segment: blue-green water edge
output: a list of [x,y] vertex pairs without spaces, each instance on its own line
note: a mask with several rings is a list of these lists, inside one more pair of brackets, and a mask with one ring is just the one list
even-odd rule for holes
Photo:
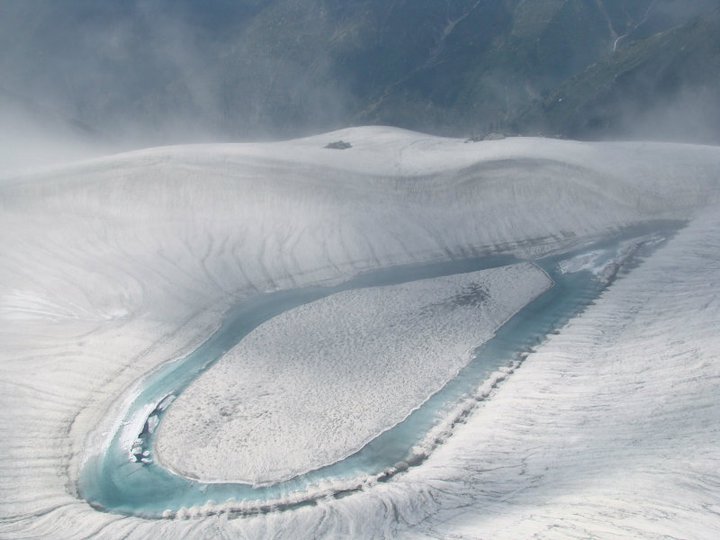
[[[495,336],[476,350],[472,360],[458,375],[398,425],[381,434],[356,453],[341,461],[277,484],[258,487],[235,483],[204,483],[179,476],[152,462],[152,446],[157,422],[161,420],[167,396],[177,396],[200,375],[257,326],[282,312],[335,293],[351,289],[390,285],[514,264],[521,261],[511,256],[495,256],[394,267],[367,272],[338,285],[311,287],[261,294],[230,310],[219,330],[187,357],[158,369],[146,378],[141,392],[126,411],[123,422],[127,423],[145,408],[156,418],[137,431],[138,441],[132,455],[121,443],[122,428],[115,434],[105,453],[89,460],[81,472],[78,485],[81,496],[97,508],[111,512],[155,518],[186,508],[234,501],[255,512],[304,503],[298,495],[328,481],[341,482],[371,476],[387,478],[386,472],[411,458],[413,448],[465,398],[472,395],[491,373],[511,362],[543,340],[547,334],[559,328],[593,301],[606,286],[588,271],[562,274],[557,266],[560,262],[589,251],[604,250],[604,257],[611,260],[620,242],[654,232],[666,237],[677,229],[677,224],[664,223],[630,228],[611,237],[568,253],[543,258],[534,262],[546,271],[555,283],[553,287],[526,306],[497,331]],[[633,260],[645,254],[641,248]]]

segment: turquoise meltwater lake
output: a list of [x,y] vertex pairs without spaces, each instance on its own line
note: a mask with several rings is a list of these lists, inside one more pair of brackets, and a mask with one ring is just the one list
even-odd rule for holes
[[[626,271],[659,245],[677,229],[678,224],[663,223],[632,228],[569,252],[532,261],[552,278],[554,286],[526,306],[501,327],[491,339],[476,349],[470,362],[459,374],[400,423],[379,435],[356,453],[336,463],[273,485],[261,486],[233,483],[206,483],[176,475],[153,461],[154,437],[165,410],[183,390],[256,327],[282,312],[344,290],[390,285],[514,264],[521,261],[509,256],[492,256],[379,269],[356,276],[338,285],[310,287],[261,294],[231,309],[218,330],[188,356],[163,366],[141,380],[141,390],[123,413],[118,432],[111,435],[103,453],[89,458],[83,466],[78,482],[79,494],[96,508],[109,512],[153,518],[172,516],[183,509],[204,507],[204,512],[255,513],[313,503],[319,497],[342,496],[362,487],[368,481],[391,481],[394,474],[422,463],[427,454],[412,451],[421,443],[430,451],[447,433],[436,439],[427,436],[440,426],[451,426],[471,411],[458,405],[475,402],[479,388],[498,369],[513,363],[588,306],[608,285],[618,268],[614,261],[624,260],[621,271]],[[576,260],[585,253],[592,254],[592,268],[606,267],[604,278],[581,265],[569,272],[567,261]]]

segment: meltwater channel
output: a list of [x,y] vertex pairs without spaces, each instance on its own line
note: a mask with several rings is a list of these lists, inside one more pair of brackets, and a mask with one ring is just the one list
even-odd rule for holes
[[[142,390],[124,412],[119,431],[113,434],[103,453],[89,458],[81,470],[78,485],[79,494],[98,510],[150,518],[171,517],[183,509],[205,507],[205,512],[256,513],[314,503],[317,498],[344,495],[362,487],[368,478],[384,482],[394,474],[422,461],[412,450],[435,428],[458,415],[458,404],[475,395],[479,387],[492,373],[514,361],[589,305],[608,284],[588,270],[562,272],[560,264],[585,253],[595,253],[597,264],[608,263],[610,268],[631,240],[636,239],[638,248],[624,263],[625,268],[639,260],[677,229],[678,224],[663,223],[631,228],[576,250],[533,261],[553,279],[554,286],[523,308],[497,331],[494,337],[476,349],[471,361],[459,374],[400,423],[379,435],[356,453],[338,462],[273,485],[257,486],[235,483],[205,483],[177,475],[153,462],[153,439],[166,407],[196,378],[256,327],[282,312],[335,293],[351,289],[391,285],[429,278],[476,271],[521,262],[512,256],[494,256],[394,267],[367,272],[338,285],[309,287],[262,294],[244,302],[228,312],[221,327],[192,353],[153,372],[142,381]],[[136,433],[122,432],[135,425]],[[129,449],[127,440],[134,441]]]

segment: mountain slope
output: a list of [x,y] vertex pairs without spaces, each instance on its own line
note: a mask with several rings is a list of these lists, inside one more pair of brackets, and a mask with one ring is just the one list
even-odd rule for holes
[[533,125],[550,133],[559,133],[569,137],[598,137],[622,134],[627,136],[720,142],[720,36],[720,9],[683,26],[651,37],[633,44],[605,61],[595,64],[582,73],[563,84],[546,99],[517,120],[516,127]]
[[[548,98],[563,82],[639,41],[682,24],[713,6],[712,0],[457,0],[450,2],[427,0],[253,0],[200,3],[190,0],[130,0],[114,3],[71,0],[60,5],[50,0],[6,3],[0,21],[0,62],[4,88],[28,101],[28,105],[92,128],[100,137],[112,141],[132,140],[137,146],[188,141],[288,136],[354,124],[387,124],[439,133],[465,134],[512,127],[523,134],[530,125],[517,113]],[[585,137],[583,117],[573,133]]]

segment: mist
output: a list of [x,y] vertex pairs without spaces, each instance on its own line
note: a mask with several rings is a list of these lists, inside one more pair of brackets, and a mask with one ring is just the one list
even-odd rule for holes
[[[134,0],[102,3],[87,0],[22,2],[13,0],[0,2],[0,140],[8,141],[0,157],[4,167],[35,156],[39,163],[53,161],[58,153],[66,152],[73,157],[107,151],[177,143],[261,139],[290,136],[339,126],[346,115],[341,88],[325,74],[330,63],[319,54],[314,54],[310,66],[293,50],[278,51],[262,43],[263,37],[246,25],[272,2],[172,2],[165,0]],[[302,31],[327,32],[322,21],[305,21]]]
[[[353,125],[384,124],[461,137],[498,130],[510,135],[536,134],[577,138],[641,138],[715,143],[718,139],[716,90],[720,82],[704,68],[674,72],[656,61],[640,90],[621,86],[577,106],[571,117],[555,118],[546,105],[598,65],[608,66],[627,78],[615,59],[645,40],[650,42],[717,8],[715,1],[642,0],[631,6],[619,1],[530,4],[516,0],[459,1],[447,4],[426,0],[417,1],[261,0],[196,2],[191,0],[50,1],[0,0],[0,168],[43,164],[135,148],[183,143],[285,139]],[[656,79],[683,78],[674,91],[653,95]],[[720,55],[705,46],[699,65]],[[576,31],[580,23],[589,25],[581,34]],[[613,52],[619,34],[626,36]]]

